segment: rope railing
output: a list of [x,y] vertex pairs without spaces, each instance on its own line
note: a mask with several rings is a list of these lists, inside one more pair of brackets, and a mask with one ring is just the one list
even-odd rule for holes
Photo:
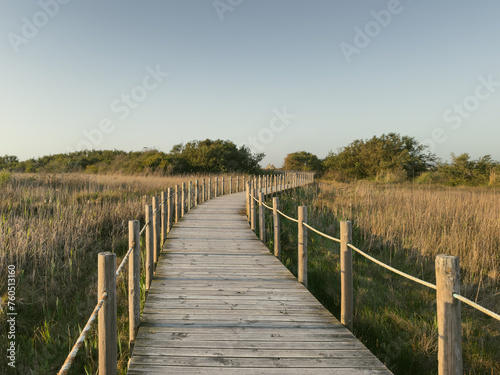
[[316,233],[328,239],[332,240],[336,242],[341,243],[341,240],[334,237],[328,235],[316,229],[304,222],[303,225],[311,230]]
[[[174,192],[174,193],[170,195],[164,200],[158,204],[158,205],[153,212],[153,216],[157,211],[159,207],[160,208],[163,205],[170,199],[176,196],[178,194]],[[148,220],[144,225],[142,229],[140,230],[139,234],[142,235],[144,231],[145,231],[147,226],[150,222],[150,220]],[[132,248],[128,250],[130,252]]]
[[145,230],[146,230],[147,226],[148,224],[149,226],[150,220],[148,220],[140,231],[139,234],[140,235],[142,235]]
[[66,359],[63,365],[57,375],[66,375],[70,368],[78,352],[80,347],[85,340],[86,336],[95,320],[100,309],[101,309],[104,302],[108,295],[107,292],[104,292],[101,297],[94,309],[84,328],[81,332],[80,335]]
[[267,205],[263,202],[262,201],[262,205],[266,208],[270,210],[274,210],[272,209],[274,208]]
[[[349,243],[348,247],[355,251],[364,257],[381,266],[382,267],[387,269],[394,273],[413,281],[419,284],[435,290],[437,289],[436,285],[425,281],[408,274],[386,264],[369,255],[353,245]],[[461,301],[494,318],[495,319],[500,321],[500,315],[458,294],[453,293],[453,297]],[[340,239],[328,235],[316,229],[303,221],[303,225],[314,232],[328,239],[341,243]],[[282,211],[277,210],[278,213],[284,217],[294,222],[298,223],[298,220],[286,215]],[[263,203],[262,205],[268,209],[273,210],[273,208]]]
[[293,218],[289,216],[288,216],[281,211],[279,210],[277,210],[277,213],[293,222],[298,223],[298,220]]
[[500,315],[464,297],[459,294],[455,293],[452,293],[453,297],[470,306],[499,321],[500,321]]
[[351,244],[349,242],[348,247],[350,248],[366,258],[379,265],[393,272],[413,281],[420,284],[432,289],[436,290],[436,285],[433,284],[422,280],[403,272],[396,269],[372,257]]
[[[185,208],[187,203],[188,211],[194,205],[204,202],[212,197],[211,192],[207,190],[211,185],[205,183],[205,179],[203,179],[203,184],[198,184],[198,179],[195,186],[191,180],[189,186],[183,186],[182,191],[173,192],[165,197],[165,199],[158,203],[152,212],[153,217],[159,211],[162,205],[164,205],[173,198],[182,194],[184,201],[181,203],[180,199],[176,199],[174,205],[176,214],[174,216],[174,208],[170,213],[171,216],[169,220],[177,219],[180,212],[178,205],[182,204]],[[76,356],[81,345],[85,340],[86,336],[95,320],[99,311],[102,309],[105,301],[108,297],[108,293],[104,292],[98,302],[80,335],[66,359],[58,374],[63,375],[67,374]],[[115,277],[119,276],[137,244],[134,240],[115,272]],[[144,225],[138,233],[138,239],[143,234],[151,223],[153,219],[147,219]],[[240,186],[239,181],[240,177],[238,175],[234,192],[238,192]],[[229,193],[233,192],[232,178],[226,182],[230,185]],[[218,190],[217,183],[214,189]],[[222,181],[222,186],[224,186],[225,181]],[[181,213],[184,214],[184,208]],[[245,176],[242,180],[245,181]]]
[[[374,258],[357,248],[352,244],[348,244],[349,247],[361,255],[365,257],[375,263],[393,272],[409,279],[422,285],[426,286],[435,290],[436,289],[436,285],[427,282],[405,273],[394,268]],[[309,229],[318,234],[328,239],[332,240],[336,242],[341,243],[340,239],[330,236],[322,232],[311,226],[305,222],[301,223]],[[289,220],[297,223],[300,221],[284,214],[281,210],[277,210],[278,213]],[[268,206],[263,203],[265,207],[272,210],[273,208]]]
[[135,242],[133,242],[131,247],[130,248],[127,252],[121,263],[117,269],[116,272],[116,276],[120,276],[119,275],[121,271],[128,259],[130,254],[133,250],[135,247]]

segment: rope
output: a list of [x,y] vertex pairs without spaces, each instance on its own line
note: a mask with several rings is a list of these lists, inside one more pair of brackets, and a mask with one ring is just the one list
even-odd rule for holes
[[331,240],[335,241],[339,243],[341,242],[341,240],[330,236],[325,234],[326,233],[321,232],[314,228],[310,226],[306,223],[304,221],[303,225],[320,235]]
[[90,317],[80,335],[69,354],[62,367],[58,374],[59,375],[65,375],[69,370],[72,364],[72,363],[76,356],[81,345],[85,341],[86,335],[90,329],[92,324],[96,318],[97,314],[102,307],[103,304],[108,295],[107,292],[104,292]]
[[120,276],[119,275],[126,262],[127,261],[130,254],[134,248],[136,244],[133,242],[131,247],[127,252],[121,263],[117,269],[116,274],[116,276]]
[[278,210],[276,211],[284,217],[294,222],[298,223],[298,220],[290,217],[286,215],[282,212]]
[[453,293],[453,297],[469,305],[486,314],[500,321],[500,315],[495,313],[490,310],[489,310],[462,296],[456,293]]
[[273,210],[273,207],[271,207],[267,205],[264,203],[262,203],[263,206],[271,210]]
[[150,222],[150,220],[148,220],[145,224],[141,230],[139,234],[139,236],[141,236]]
[[351,244],[348,244],[348,247],[362,255],[377,264],[393,272],[411,280],[420,284],[428,287],[432,289],[436,290],[436,285],[427,282],[412,276],[396,269],[385,264],[385,263],[381,262],[365,253]]

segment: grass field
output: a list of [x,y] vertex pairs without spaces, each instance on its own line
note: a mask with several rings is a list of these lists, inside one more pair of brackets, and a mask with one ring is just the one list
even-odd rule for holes
[[[6,274],[8,265],[16,265],[16,309],[17,315],[16,338],[17,352],[16,369],[8,372],[14,374],[53,374],[58,371],[90,315],[97,301],[97,254],[102,251],[114,251],[117,255],[117,262],[121,261],[128,248],[128,221],[137,219],[144,223],[142,196],[151,196],[190,179],[189,175],[182,177],[128,176],[73,174],[58,175],[42,174],[4,174],[0,175],[0,267]],[[127,286],[125,279],[121,276],[118,280],[119,364],[122,373],[126,367],[128,356]],[[97,370],[97,350],[96,327],[93,327],[71,370],[70,374],[95,374]],[[6,353],[6,311],[0,312],[1,330],[0,351]],[[0,294],[3,307],[7,301],[6,276],[0,278]],[[6,354],[0,358],[0,369],[7,369]]]
[[[348,184],[320,184],[288,194],[281,195],[280,206],[290,216],[297,217],[297,206],[308,205],[308,224],[324,232],[339,238],[339,221],[350,219],[353,223],[353,244],[393,267],[435,284],[434,261],[436,254],[444,253],[459,256],[461,261],[462,287],[461,291],[463,295],[496,312],[500,311],[500,189],[427,186],[415,184],[380,184],[359,182]],[[435,292],[392,273],[358,255],[354,255],[354,272],[355,300],[354,333],[396,374],[437,374],[437,329]],[[466,374],[500,374],[500,323],[467,306],[462,305],[464,370]],[[309,288],[318,299],[339,318],[340,298],[339,245],[310,232],[308,274]],[[282,218],[283,261],[296,275],[297,265],[297,225]],[[272,239],[272,215],[267,212],[267,238]],[[272,248],[272,240],[267,244]]]

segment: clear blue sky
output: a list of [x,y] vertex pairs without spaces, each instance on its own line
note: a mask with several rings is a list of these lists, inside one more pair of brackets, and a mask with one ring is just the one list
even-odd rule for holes
[[228,139],[266,154],[263,164],[270,162],[280,165],[287,153],[305,149],[322,157],[356,139],[395,131],[429,144],[440,158],[449,159],[450,153],[468,152],[474,157],[490,154],[500,161],[500,47],[500,2],[493,0],[477,2],[462,0],[425,1],[275,0],[172,0],[138,1],[52,0],[30,1],[4,0],[0,6],[0,154],[16,155],[21,159],[65,152],[81,148],[139,150],[149,146],[168,152],[174,144],[208,138]]

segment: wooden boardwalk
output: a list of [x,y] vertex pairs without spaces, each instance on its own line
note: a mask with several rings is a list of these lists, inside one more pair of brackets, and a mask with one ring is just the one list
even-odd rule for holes
[[244,192],[213,199],[191,210],[171,231],[160,258],[146,303],[128,374],[355,374],[392,374],[361,343],[322,306],[268,250],[250,229],[243,212],[245,199]]

